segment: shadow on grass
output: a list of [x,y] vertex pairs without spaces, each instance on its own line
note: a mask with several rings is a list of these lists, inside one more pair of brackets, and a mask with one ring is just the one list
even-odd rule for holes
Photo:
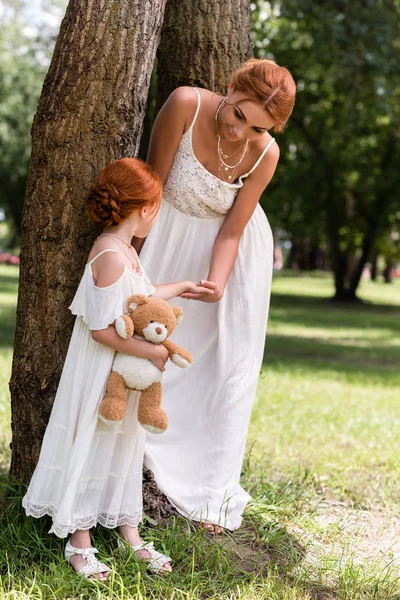
[[14,342],[15,326],[15,306],[5,306],[3,305],[0,309],[0,347],[4,348],[7,347],[13,347]]
[[278,363],[286,363],[290,368],[301,367],[305,371],[326,370],[353,374],[364,373],[368,370],[368,375],[377,376],[399,372],[400,356],[400,347],[391,348],[385,347],[383,342],[364,347],[347,343],[345,345],[339,341],[328,340],[317,338],[304,338],[300,336],[288,336],[271,334],[267,335],[263,361],[265,366]]
[[[368,319],[368,327],[382,327],[382,321],[385,322],[385,327],[389,327],[394,331],[400,331],[400,306],[366,302],[358,303],[336,303],[329,299],[308,295],[297,295],[278,293],[273,293],[271,300],[271,312],[275,320],[279,321],[279,311],[285,308],[284,317],[285,323],[309,326],[323,325],[330,328],[336,328],[340,326],[362,326],[364,321]],[[337,321],[340,316],[340,322]]]
[[17,293],[18,287],[18,275],[4,275],[0,274],[0,288],[2,293]]

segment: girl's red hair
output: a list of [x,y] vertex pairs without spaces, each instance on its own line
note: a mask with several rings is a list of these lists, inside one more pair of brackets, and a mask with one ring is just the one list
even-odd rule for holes
[[138,159],[132,158],[124,158],[108,164],[100,173],[95,184],[89,190],[85,199],[88,213],[91,220],[102,228],[118,224],[129,216],[133,212],[144,206],[149,205],[158,208],[161,202],[162,186],[160,179],[148,164]]
[[293,109],[296,91],[296,85],[291,75],[287,69],[279,66],[272,60],[251,58],[235,71],[230,84],[234,90],[246,94],[249,98],[262,104],[267,112],[271,115],[275,123],[273,129],[276,132],[281,132],[284,128],[287,121]]

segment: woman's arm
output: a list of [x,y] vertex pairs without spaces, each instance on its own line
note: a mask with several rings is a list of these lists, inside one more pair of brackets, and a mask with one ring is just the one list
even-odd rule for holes
[[[152,130],[147,158],[147,161],[160,177],[162,184],[164,184],[168,176],[174,157],[182,136],[188,128],[195,113],[197,105],[197,94],[194,89],[183,85],[172,92],[165,103],[160,110],[155,120]],[[132,242],[138,254],[146,238],[138,238],[134,237]]]
[[254,172],[247,178],[222,226],[214,244],[208,276],[208,279],[200,282],[204,287],[214,290],[214,296],[194,293],[184,293],[180,295],[184,298],[200,300],[207,302],[215,302],[221,299],[227,282],[235,262],[241,236],[257,205],[261,194],[273,177],[279,157],[279,146],[275,143],[271,147]]

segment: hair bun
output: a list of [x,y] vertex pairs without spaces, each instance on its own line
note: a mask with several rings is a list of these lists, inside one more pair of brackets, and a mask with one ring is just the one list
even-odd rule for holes
[[87,203],[88,207],[91,212],[93,220],[105,227],[115,224],[118,224],[121,220],[121,204],[118,190],[112,184],[106,183],[93,185],[87,196]]

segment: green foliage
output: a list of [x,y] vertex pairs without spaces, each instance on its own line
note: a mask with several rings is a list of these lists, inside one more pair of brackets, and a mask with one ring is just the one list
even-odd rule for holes
[[[27,14],[29,3],[19,0],[5,0],[1,3],[2,17],[0,24],[0,205],[6,212],[6,216],[12,220],[16,234],[20,234],[22,212],[30,154],[30,128],[37,105],[44,77],[47,71],[55,37],[54,27],[49,27],[34,25],[29,22]],[[11,245],[15,245],[16,235]]]
[[296,105],[286,132],[281,141],[282,159],[275,178],[263,200],[273,223],[290,232],[294,240],[308,236],[318,244],[328,244],[333,266],[337,270],[342,259],[365,250],[368,254],[378,237],[400,223],[400,204],[398,195],[400,151],[400,71],[398,67],[398,54],[400,46],[400,9],[398,3],[387,0],[324,2],[305,0],[259,1],[253,8],[253,33],[256,55],[270,57],[290,69],[297,83],[298,91]]

